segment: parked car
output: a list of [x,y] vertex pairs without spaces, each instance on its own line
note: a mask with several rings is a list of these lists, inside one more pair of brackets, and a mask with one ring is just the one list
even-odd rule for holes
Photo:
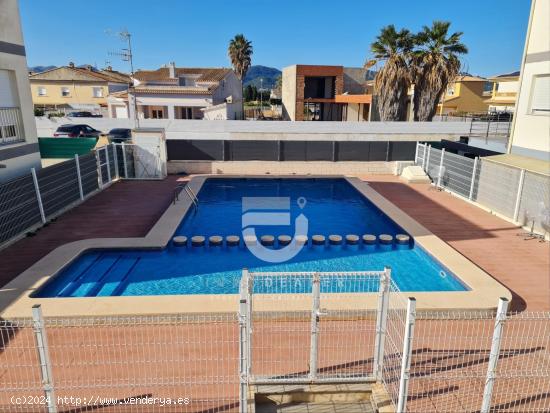
[[92,112],[86,111],[72,111],[74,112],[69,112],[67,115],[67,117],[102,117],[102,115],[98,114],[93,114]]
[[123,128],[114,128],[116,129],[111,129],[107,135],[107,137],[111,143],[115,143],[128,142],[131,140],[131,129]]
[[93,137],[97,138],[101,135],[101,131],[95,129],[88,125],[84,124],[67,124],[59,126],[54,134],[54,137],[65,137],[69,138],[88,137]]
[[67,117],[92,117],[92,113],[87,111],[75,111],[73,112],[69,112],[67,115]]

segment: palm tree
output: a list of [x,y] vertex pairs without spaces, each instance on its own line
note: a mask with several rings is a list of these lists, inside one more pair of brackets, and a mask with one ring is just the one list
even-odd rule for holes
[[414,106],[414,121],[431,121],[436,113],[438,104],[449,83],[459,74],[461,65],[459,55],[468,53],[468,48],[460,42],[463,32],[456,32],[448,36],[450,22],[434,21],[431,27],[424,26],[422,30],[415,37],[415,42],[417,46],[412,59],[412,75],[415,86],[413,102]]
[[[251,65],[251,57],[253,53],[252,42],[246,39],[243,34],[237,34],[234,38],[229,41],[228,54],[234,71],[241,82],[241,90],[243,87],[243,81],[249,68]],[[244,102],[241,100],[243,118],[244,120]]]
[[384,66],[377,73],[375,77],[374,91],[377,101],[378,110],[382,121],[401,121],[406,119],[407,105],[407,95],[411,82],[409,70],[409,62],[410,56],[414,43],[414,39],[409,30],[403,29],[397,32],[394,25],[388,25],[382,29],[375,41],[371,45],[371,50],[374,55],[375,60],[368,62],[366,66],[370,66],[377,61],[384,61]]

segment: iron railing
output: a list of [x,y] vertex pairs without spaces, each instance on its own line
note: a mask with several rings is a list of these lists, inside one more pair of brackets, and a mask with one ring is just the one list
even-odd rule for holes
[[8,108],[0,108],[0,144],[8,144],[23,141],[25,141],[23,123],[20,108],[10,107]]

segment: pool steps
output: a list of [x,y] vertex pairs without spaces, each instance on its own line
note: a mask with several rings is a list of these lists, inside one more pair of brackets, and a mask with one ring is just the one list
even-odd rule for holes
[[[353,246],[358,246],[362,244],[366,246],[383,245],[388,246],[392,245],[401,246],[411,246],[411,236],[404,234],[398,234],[394,236],[387,234],[381,234],[377,235],[369,234],[360,235],[354,234],[347,234],[344,236],[336,234],[331,234],[326,237],[320,234],[316,234],[311,237],[311,241],[306,235],[299,235],[295,237],[305,245],[318,246],[338,246],[342,245]],[[196,235],[190,238],[192,247],[236,247],[241,246],[241,240],[239,236],[231,235],[224,237],[216,235],[208,237],[208,243],[205,236]],[[259,240],[254,236],[245,236],[243,239],[243,245],[255,245],[259,243],[268,247],[283,247],[289,245],[292,241],[292,237],[285,235],[273,236],[275,235],[262,235]],[[185,247],[189,246],[188,237],[184,236],[175,236],[172,240],[172,245],[176,247]]]

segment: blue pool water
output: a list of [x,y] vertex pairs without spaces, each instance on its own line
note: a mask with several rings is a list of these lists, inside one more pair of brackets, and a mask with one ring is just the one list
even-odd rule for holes
[[[292,260],[278,264],[267,263],[255,257],[242,243],[240,247],[180,247],[170,246],[160,251],[139,251],[117,250],[91,251],[78,258],[34,295],[40,297],[76,297],[187,294],[220,294],[237,293],[242,269],[265,271],[369,271],[380,270],[391,265],[393,278],[402,291],[465,291],[466,287],[419,246],[318,246],[306,245]],[[202,235],[206,237],[213,235],[242,235],[242,197],[290,197],[290,225],[255,226],[256,235],[294,235],[294,219],[302,212],[308,222],[308,235],[321,234],[327,236],[331,234],[396,234],[405,232],[343,179],[208,179],[197,196],[200,200],[199,210],[191,209],[175,231],[175,235]],[[345,281],[336,287],[339,292],[365,292],[371,287]],[[307,291],[311,287],[305,284],[292,286],[292,292]],[[335,286],[326,284],[320,287],[326,291],[336,291]],[[302,196],[307,201],[300,207],[297,202]],[[262,286],[256,286],[257,291],[262,293]]]

